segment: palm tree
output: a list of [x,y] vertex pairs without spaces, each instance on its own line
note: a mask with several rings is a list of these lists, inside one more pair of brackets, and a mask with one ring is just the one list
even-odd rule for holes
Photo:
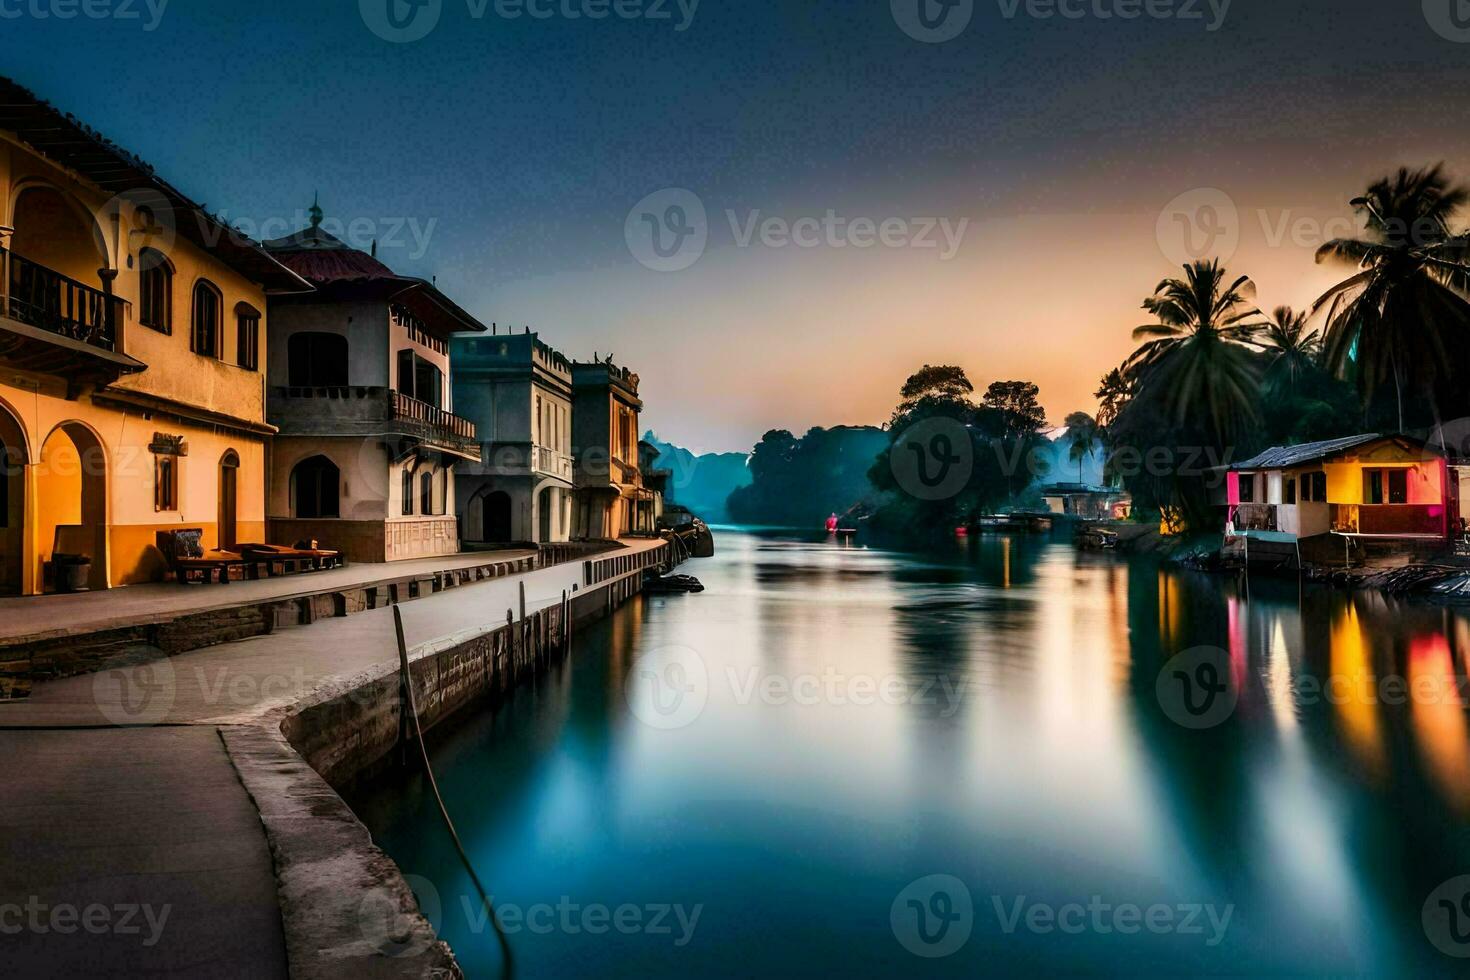
[[1257,374],[1249,346],[1263,324],[1250,321],[1261,314],[1252,303],[1254,287],[1249,277],[1242,276],[1226,285],[1226,272],[1217,259],[1185,265],[1185,279],[1166,279],[1142,305],[1160,321],[1134,329],[1134,338],[1144,342],[1126,364],[1125,372],[1138,386],[1139,396],[1157,400],[1166,418],[1181,426],[1192,421],[1211,431],[1221,446],[1228,444],[1242,422],[1257,419]]
[[1083,483],[1083,467],[1085,460],[1091,456],[1102,443],[1102,431],[1096,420],[1085,412],[1074,412],[1065,419],[1066,428],[1065,437],[1070,439],[1069,459],[1078,464],[1078,484]]
[[1322,352],[1322,338],[1316,329],[1307,329],[1309,314],[1297,311],[1288,306],[1280,306],[1275,309],[1261,336],[1261,343],[1271,354],[1269,370],[1285,373],[1290,386],[1295,387],[1298,380],[1315,366]]
[[1099,388],[1095,393],[1095,397],[1099,399],[1099,408],[1096,420],[1101,429],[1106,429],[1114,423],[1135,393],[1135,386],[1122,369],[1114,369],[1103,377]]
[[1470,200],[1470,189],[1453,182],[1438,165],[1414,172],[1402,167],[1395,176],[1379,180],[1351,204],[1367,220],[1364,238],[1331,240],[1317,251],[1317,262],[1334,261],[1352,265],[1357,272],[1319,297],[1312,311],[1328,310],[1323,352],[1327,366],[1342,378],[1354,373],[1365,402],[1391,380],[1397,397],[1400,432],[1404,429],[1404,389],[1406,385],[1432,394],[1437,385],[1456,380],[1450,367],[1470,340],[1470,305],[1462,294],[1470,284],[1470,238],[1453,233],[1450,221]]

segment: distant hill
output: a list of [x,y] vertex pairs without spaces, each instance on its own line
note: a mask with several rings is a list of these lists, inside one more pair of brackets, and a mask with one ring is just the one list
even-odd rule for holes
[[879,454],[888,447],[888,433],[873,427],[838,426],[830,429],[813,428],[800,438],[785,430],[769,431],[754,449],[749,467],[755,482],[731,495],[729,506],[732,519],[737,523],[819,528],[831,513],[844,515],[871,499],[874,492],[867,475]]
[[669,482],[668,496],[671,502],[684,506],[709,523],[726,523],[731,519],[726,502],[734,491],[751,483],[752,477],[747,465],[749,456],[743,453],[728,453],[697,455],[683,448],[661,440],[650,430],[643,439],[658,448],[660,454],[655,464],[658,468],[672,470],[673,476]]

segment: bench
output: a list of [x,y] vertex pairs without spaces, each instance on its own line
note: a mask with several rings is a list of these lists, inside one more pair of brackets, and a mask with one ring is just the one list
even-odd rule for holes
[[186,584],[197,579],[203,584],[229,584],[231,571],[244,572],[247,563],[239,553],[215,551],[206,552],[202,545],[203,529],[192,528],[156,532],[156,545],[180,584]]

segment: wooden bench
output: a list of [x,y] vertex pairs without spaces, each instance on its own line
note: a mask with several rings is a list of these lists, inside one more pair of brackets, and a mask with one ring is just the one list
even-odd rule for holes
[[325,570],[338,567],[342,564],[340,552],[328,549],[291,547],[250,543],[237,545],[243,560],[255,568],[264,568],[269,575],[286,574]]
[[203,529],[192,528],[156,532],[156,544],[180,584],[187,584],[196,579],[203,584],[229,584],[231,571],[244,573],[247,563],[239,553],[216,551],[206,552],[202,545]]

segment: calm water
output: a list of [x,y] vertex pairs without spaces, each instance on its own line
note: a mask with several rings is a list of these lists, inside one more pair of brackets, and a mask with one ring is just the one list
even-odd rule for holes
[[[1470,873],[1470,725],[1463,699],[1470,621],[1460,613],[1255,579],[1250,585],[1075,550],[1040,538],[976,538],[951,555],[925,558],[722,530],[719,557],[690,566],[709,588],[704,595],[642,598],[579,636],[573,661],[439,744],[434,760],[447,801],[483,877],[510,914],[519,977],[663,977],[827,975],[977,976],[986,973],[1453,973],[1467,964],[1436,951],[1430,935],[1453,946],[1470,919],[1423,924],[1425,902],[1445,881]],[[499,974],[497,950],[419,778],[369,786],[351,802],[418,889],[471,977]],[[1228,674],[1224,719],[1212,728],[1184,728],[1174,678],[1212,679],[1195,669],[1201,656]]]

